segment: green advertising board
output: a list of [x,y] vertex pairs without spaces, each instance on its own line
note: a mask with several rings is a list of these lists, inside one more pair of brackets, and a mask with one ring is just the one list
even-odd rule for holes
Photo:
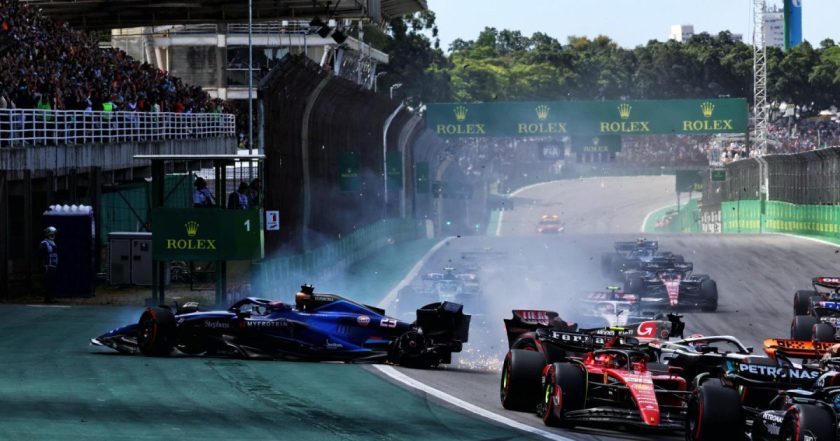
[[339,180],[339,187],[341,191],[357,191],[361,190],[360,161],[360,155],[356,152],[342,152],[338,154]]
[[599,153],[603,152],[610,153],[615,153],[621,151],[621,136],[607,135],[609,136],[572,136],[572,150],[577,153]]
[[454,103],[427,104],[426,121],[428,127],[440,136],[450,137],[513,136],[581,136],[683,134],[744,133],[747,129],[747,102],[743,97],[720,99],[589,101]]
[[676,192],[684,192],[703,191],[703,179],[700,170],[676,170]]
[[726,169],[724,168],[712,168],[714,169],[710,169],[710,177],[711,181],[716,182],[721,182],[726,180]]
[[157,260],[212,261],[221,260],[242,260],[261,259],[263,255],[263,232],[261,210],[237,210],[217,208],[155,208],[152,213],[153,236],[153,257]]

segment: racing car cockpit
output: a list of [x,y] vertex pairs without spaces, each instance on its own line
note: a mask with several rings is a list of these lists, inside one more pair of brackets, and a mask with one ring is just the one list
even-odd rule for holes
[[637,350],[609,349],[604,349],[600,350],[596,350],[587,355],[585,362],[587,364],[599,365],[605,368],[614,369],[624,369],[630,371],[642,371],[646,370],[649,356],[643,352]]
[[248,297],[233,304],[229,309],[230,312],[233,312],[239,315],[256,316],[265,316],[279,311],[290,310],[291,306],[279,301],[270,300]]

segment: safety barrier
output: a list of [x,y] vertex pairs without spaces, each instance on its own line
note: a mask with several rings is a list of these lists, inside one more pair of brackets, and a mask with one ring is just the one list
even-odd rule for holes
[[284,296],[296,291],[300,284],[325,279],[340,273],[353,264],[371,255],[386,246],[423,237],[425,233],[424,222],[412,219],[387,219],[359,229],[348,235],[306,253],[265,259],[253,273],[252,283],[257,286],[261,296]]
[[22,109],[0,109],[0,147],[28,145],[46,145],[151,141],[235,136],[235,119],[233,114],[207,113],[138,112],[118,111],[112,112],[94,111]]
[[764,203],[764,215],[762,213],[760,201],[744,201],[723,202],[722,206],[723,233],[747,233],[772,232],[821,236],[836,238],[840,237],[840,206],[826,205],[800,205],[777,201],[768,201]]

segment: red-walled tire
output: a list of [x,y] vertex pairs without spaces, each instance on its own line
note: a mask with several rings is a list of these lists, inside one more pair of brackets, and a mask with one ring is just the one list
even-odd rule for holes
[[149,307],[142,313],[138,323],[138,335],[137,339],[138,347],[141,353],[148,356],[166,356],[170,354],[176,343],[176,324],[174,315],[169,309],[158,307]]

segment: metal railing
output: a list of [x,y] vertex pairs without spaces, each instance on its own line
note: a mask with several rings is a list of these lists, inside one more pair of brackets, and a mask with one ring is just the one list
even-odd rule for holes
[[235,119],[233,114],[209,113],[135,112],[121,111],[112,112],[94,111],[72,111],[25,109],[0,109],[0,147],[28,145],[46,145],[157,141],[179,139],[210,138],[235,136]]

